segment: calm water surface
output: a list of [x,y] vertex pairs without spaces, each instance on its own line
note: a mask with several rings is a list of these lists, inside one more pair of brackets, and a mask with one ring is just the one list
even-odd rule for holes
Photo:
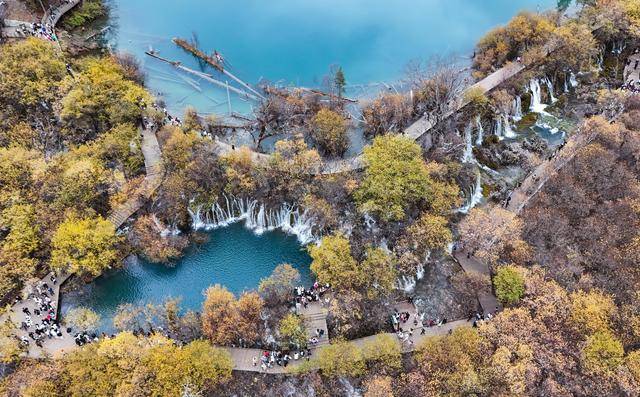
[[101,315],[104,327],[108,329],[111,325],[111,319],[118,305],[125,303],[159,303],[170,297],[182,297],[182,308],[200,310],[203,299],[203,291],[211,285],[218,283],[225,286],[237,295],[246,290],[256,289],[261,278],[267,277],[278,264],[290,263],[300,271],[303,281],[308,285],[311,279],[309,269],[310,259],[305,248],[300,245],[294,236],[290,236],[278,231],[267,232],[259,237],[239,223],[207,233],[210,241],[200,246],[190,248],[182,260],[178,261],[173,268],[140,260],[126,265],[124,269],[113,271],[100,277],[94,282],[77,291],[64,295],[62,301],[62,310],[63,314],[71,307],[86,306],[91,308]]
[[[204,113],[227,113],[226,92],[199,81],[202,94],[183,79],[189,75],[178,74],[172,67],[143,55],[150,46],[159,51],[162,56],[183,62],[187,67],[198,68],[198,62],[171,43],[171,37],[190,38],[196,33],[201,49],[210,52],[217,48],[230,62],[230,71],[253,85],[263,79],[273,82],[310,86],[320,85],[330,66],[338,64],[343,67],[349,84],[396,81],[402,77],[404,68],[411,59],[425,59],[437,54],[457,54],[459,58],[470,55],[477,40],[488,30],[507,21],[520,10],[545,10],[555,6],[556,0],[319,0],[312,1],[290,0],[214,0],[111,0],[114,7],[113,15],[118,28],[114,30],[113,42],[118,48],[135,54],[143,61],[149,77],[148,84],[154,91],[163,93],[171,110],[181,114],[186,105],[193,105]],[[233,110],[248,111],[250,104],[237,100],[232,93]]]

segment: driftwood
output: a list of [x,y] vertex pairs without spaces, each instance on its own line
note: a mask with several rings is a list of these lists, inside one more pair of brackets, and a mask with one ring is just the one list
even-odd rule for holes
[[209,74],[191,69],[184,66],[179,62],[175,61],[172,61],[162,57],[151,51],[146,51],[145,54],[159,60],[170,64],[178,69],[194,75],[212,83],[235,93],[243,97],[258,101],[260,99],[254,95],[247,92],[234,87],[226,83],[213,78],[213,76]]
[[232,79],[259,98],[265,99],[261,94],[246,83],[231,73],[221,64],[214,58],[206,54],[193,45],[187,42],[186,40],[178,38],[173,38],[172,41],[177,45],[194,56],[200,59],[213,67],[220,72],[226,75]]

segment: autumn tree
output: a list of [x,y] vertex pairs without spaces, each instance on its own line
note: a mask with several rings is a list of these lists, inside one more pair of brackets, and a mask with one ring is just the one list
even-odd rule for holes
[[296,314],[290,313],[280,320],[278,328],[280,335],[286,342],[287,345],[293,348],[298,348],[306,346],[307,342],[307,331],[302,318]]
[[400,369],[402,366],[401,346],[397,338],[390,334],[378,334],[363,345],[362,350],[363,357],[365,361],[370,368],[376,368],[383,371],[391,371]]
[[181,256],[183,251],[188,245],[188,240],[184,237],[179,235],[175,236],[166,232],[167,227],[152,216],[148,215],[144,215],[137,218],[134,224],[132,232],[128,237],[135,247],[141,250],[142,254],[152,262],[166,263],[170,263]]
[[102,271],[112,266],[118,257],[115,246],[118,241],[113,224],[101,217],[93,218],[77,218],[72,216],[68,218],[58,227],[53,236],[52,241],[51,267],[58,272],[69,272],[81,275],[88,274],[94,276],[100,275]]
[[429,185],[430,179],[426,165],[422,158],[422,152],[419,146],[409,138],[391,135],[376,137],[371,146],[367,146],[364,150],[364,158],[366,166],[365,177],[355,194],[356,201],[361,212],[373,214],[386,221],[398,221],[405,218],[407,210],[417,205],[423,200],[429,201]]
[[235,343],[241,340],[251,343],[259,339],[262,321],[260,315],[263,305],[262,301],[255,292],[245,293],[237,300],[232,293],[220,285],[216,284],[206,290],[203,306],[202,325],[203,333],[215,344],[223,345]]
[[553,32],[550,39],[550,46],[555,49],[544,62],[552,70],[563,73],[568,70],[577,72],[585,70],[590,70],[592,63],[598,52],[598,44],[593,36],[590,28],[586,25],[575,21],[571,21],[557,27]]
[[116,395],[146,395],[155,396],[180,395],[185,384],[191,384],[200,391],[209,390],[230,378],[233,365],[229,354],[220,349],[214,348],[205,341],[196,341],[181,347],[176,346],[171,340],[158,336],[154,336],[148,339],[137,337],[130,333],[121,333],[112,338],[107,338],[95,343],[89,344],[68,354],[63,361],[63,378],[61,379],[69,396],[76,397],[91,395],[101,396]]
[[528,12],[522,12],[510,20],[507,25],[495,28],[486,34],[478,43],[474,64],[478,77],[483,77],[492,71],[502,66],[507,62],[513,60],[519,55],[523,55],[525,51],[530,50],[534,47],[546,44],[555,29],[554,23],[546,15]]
[[91,58],[80,63],[80,70],[70,84],[68,92],[62,101],[61,117],[66,122],[69,132],[68,139],[73,142],[82,142],[98,133],[118,124],[129,122],[136,123],[142,116],[141,102],[151,103],[151,97],[143,88],[132,81],[126,79],[120,66],[108,58],[99,59]]
[[396,278],[396,273],[393,258],[383,250],[379,248],[368,248],[364,260],[359,263],[352,256],[349,240],[340,234],[324,237],[319,245],[311,245],[308,250],[312,258],[311,269],[317,276],[321,283],[328,283],[338,290],[352,290],[371,298],[375,298],[386,294],[393,288]]
[[445,249],[452,240],[452,234],[449,228],[447,219],[438,215],[433,215],[427,212],[423,212],[417,221],[407,228],[405,236],[403,238],[402,244],[406,245],[416,255],[421,258],[425,258],[432,251],[441,249]]
[[583,358],[586,368],[590,371],[596,372],[613,373],[623,362],[624,350],[621,342],[616,339],[611,333],[599,331],[588,337],[583,352]]
[[84,307],[71,308],[65,315],[64,318],[65,323],[79,331],[89,332],[94,331],[98,328],[100,321],[100,316],[96,313],[92,309]]
[[365,370],[365,364],[361,351],[357,346],[350,342],[342,340],[338,340],[329,345],[324,346],[316,352],[316,355],[313,360],[317,365],[322,373],[327,376],[333,377],[344,376],[358,376],[363,374]]
[[365,104],[362,110],[362,116],[365,122],[364,129],[365,133],[370,136],[376,136],[385,134],[392,131],[398,132],[403,130],[411,123],[413,116],[413,106],[410,99],[406,96],[401,94],[381,94],[379,97]]
[[40,247],[41,231],[36,219],[36,215],[32,205],[15,204],[5,209],[0,216],[0,224],[7,233],[0,243],[0,297],[17,287],[34,274],[37,262],[35,256],[36,252]]
[[320,170],[321,164],[321,160],[317,151],[308,148],[301,136],[299,135],[292,140],[281,140],[276,143],[275,151],[271,156],[265,169],[264,176],[270,192],[270,198],[275,201],[286,202],[300,202],[303,196],[308,193],[310,183],[314,174]]
[[35,108],[39,106],[49,106],[56,100],[59,93],[59,85],[66,75],[65,64],[63,58],[55,49],[53,43],[35,38],[29,38],[10,45],[5,45],[0,48],[0,73],[3,77],[0,82],[0,98],[2,98],[3,105],[18,111]]
[[323,152],[331,156],[341,156],[347,150],[349,142],[347,134],[347,122],[340,114],[327,108],[323,108],[316,113],[313,119],[310,134],[313,139],[319,146]]
[[270,276],[261,280],[259,284],[258,290],[261,296],[268,305],[272,306],[285,304],[290,299],[293,289],[299,284],[300,278],[299,272],[292,265],[285,263],[277,266],[272,272]]
[[515,213],[498,206],[487,206],[473,208],[460,224],[459,228],[460,236],[466,250],[473,252],[475,256],[487,262],[492,263],[496,261],[505,247],[510,244],[512,240],[519,239],[522,229],[522,222]]
[[366,380],[364,384],[365,390],[364,397],[394,397],[394,389],[392,385],[392,378],[388,376],[375,376],[371,378]]
[[616,307],[611,297],[606,295],[599,291],[586,292],[582,291],[578,291],[570,295],[571,301],[571,319],[576,328],[582,333],[587,335],[597,332],[605,332],[609,330],[613,315],[616,313]]
[[226,184],[224,188],[225,192],[231,195],[238,196],[253,196],[258,184],[258,177],[257,168],[252,158],[252,152],[248,147],[243,146],[238,149],[230,152],[221,158],[224,169]]
[[523,270],[511,265],[499,267],[493,280],[497,298],[504,304],[515,304],[522,298],[525,292],[524,278],[522,274]]

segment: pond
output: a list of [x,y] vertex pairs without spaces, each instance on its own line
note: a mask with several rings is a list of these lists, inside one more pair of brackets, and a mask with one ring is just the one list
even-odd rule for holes
[[182,259],[172,267],[151,263],[141,259],[130,261],[121,269],[111,271],[79,289],[63,295],[62,300],[62,316],[71,308],[81,306],[89,307],[102,316],[102,330],[111,331],[111,318],[120,304],[127,303],[143,304],[148,303],[160,303],[170,297],[182,297],[181,303],[182,309],[191,309],[199,311],[204,300],[203,291],[212,284],[221,284],[237,295],[246,290],[256,289],[261,279],[270,275],[272,271],[278,264],[289,263],[300,271],[303,283],[309,286],[311,278],[309,267],[311,260],[305,248],[299,244],[295,236],[288,235],[276,230],[257,235],[240,223],[235,223],[227,227],[216,229],[207,233],[209,239],[206,243],[189,248]]
[[[391,83],[401,78],[408,62],[415,59],[424,60],[435,55],[455,54],[458,61],[467,62],[478,39],[490,29],[506,22],[522,9],[534,11],[553,8],[557,0],[331,0],[311,1],[289,0],[259,1],[209,0],[111,0],[113,10],[112,15],[116,28],[112,30],[111,41],[117,48],[134,54],[143,62],[150,89],[163,95],[169,109],[179,115],[190,104],[204,113],[228,113],[227,92],[179,72],[171,66],[146,56],[143,52],[152,48],[168,59],[178,61],[194,69],[199,69],[198,62],[171,43],[173,36],[188,39],[197,36],[200,48],[206,52],[219,51],[229,62],[229,68],[234,74],[250,84],[256,84],[262,79],[283,84],[320,86],[331,65],[342,65],[349,85],[386,82]],[[250,111],[250,104],[239,100],[232,92],[232,110],[242,112]],[[360,87],[351,89],[352,96],[361,93]],[[220,80],[228,79],[210,70]]]

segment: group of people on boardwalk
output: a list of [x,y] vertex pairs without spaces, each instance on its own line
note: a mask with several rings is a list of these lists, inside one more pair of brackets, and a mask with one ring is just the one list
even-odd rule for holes
[[[27,296],[27,303],[34,303],[22,308],[23,319],[20,323],[20,329],[26,332],[28,337],[24,335],[19,338],[21,342],[24,346],[28,346],[32,340],[37,346],[41,347],[45,338],[51,339],[54,338],[63,339],[62,329],[57,319],[56,309],[53,305],[54,291],[46,281],[42,281],[36,285],[35,290]],[[49,281],[55,286],[57,280],[55,276],[51,275]],[[21,298],[17,298],[18,302]]]
[[50,24],[32,23],[20,23],[16,28],[16,33],[24,37],[28,37],[31,36],[40,38],[54,42],[58,40],[56,35],[52,28]]
[[441,326],[447,323],[447,317],[429,319],[427,320],[424,319],[424,314],[420,315],[417,311],[412,315],[409,311],[400,311],[396,308],[394,308],[394,312],[391,316],[391,320],[394,331],[399,339],[404,343],[413,344],[413,341],[410,339],[416,331],[420,330],[420,334],[425,334],[428,328],[436,326]]
[[264,350],[259,360],[258,357],[253,357],[252,361],[254,367],[258,365],[258,361],[260,361],[260,366],[262,371],[266,371],[271,368],[277,365],[278,366],[286,368],[291,360],[296,361],[302,359],[310,360],[311,354],[311,350],[308,348],[297,351],[293,351],[269,350]]
[[329,298],[325,296],[326,292],[331,288],[329,284],[320,285],[316,280],[313,285],[311,289],[306,289],[302,286],[295,287],[294,292],[294,297],[296,312],[300,312],[301,308],[307,308],[309,303],[314,302],[319,302],[322,304],[328,304]]

